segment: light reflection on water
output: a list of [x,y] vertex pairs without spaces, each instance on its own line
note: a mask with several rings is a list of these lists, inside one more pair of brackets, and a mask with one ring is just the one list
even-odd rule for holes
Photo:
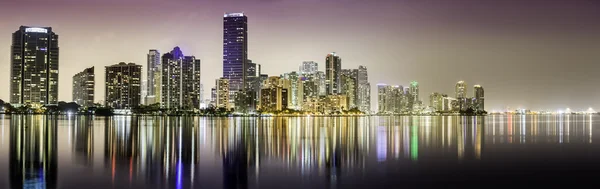
[[[394,175],[402,175],[406,178],[435,180],[436,176],[429,175],[430,169],[435,168],[443,177],[444,171],[456,172],[477,167],[476,172],[490,171],[484,167],[492,167],[507,161],[498,159],[506,158],[513,162],[525,161],[526,157],[535,159],[537,152],[550,156],[563,157],[569,155],[583,159],[597,158],[597,149],[593,144],[595,115],[566,115],[562,116],[526,115],[474,117],[446,116],[317,118],[313,117],[283,118],[215,118],[193,117],[138,117],[32,116],[0,115],[1,127],[0,168],[8,169],[9,173],[0,173],[0,188],[79,188],[83,185],[93,188],[270,188],[274,187],[301,188],[369,188],[359,183],[376,181],[381,184],[414,181],[398,179]],[[578,154],[580,148],[587,152]]]

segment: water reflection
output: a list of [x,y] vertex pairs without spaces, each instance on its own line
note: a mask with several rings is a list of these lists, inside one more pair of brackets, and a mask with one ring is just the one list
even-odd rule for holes
[[12,116],[10,123],[10,132],[10,188],[56,188],[57,178],[57,131],[56,133],[57,120],[55,117],[27,116]]
[[[477,162],[493,157],[497,148],[507,145],[514,147],[530,144],[591,144],[593,140],[593,125],[595,117],[590,115],[538,116],[492,116],[472,117],[451,116],[316,118],[212,118],[190,117],[139,117],[119,116],[110,118],[75,116],[10,116],[10,162],[1,162],[10,164],[10,188],[53,188],[70,185],[78,178],[95,178],[99,188],[247,188],[296,186],[300,187],[333,188],[347,186],[358,178],[377,173],[382,169],[394,172],[410,172],[408,168],[399,164],[417,166],[433,165],[439,161],[458,165],[462,162]],[[67,175],[72,166],[82,166],[88,171],[100,166],[100,170],[57,178],[59,167]],[[57,165],[58,153],[71,155],[73,161],[62,161]],[[68,137],[57,138],[57,130],[68,132]],[[562,153],[557,149],[556,156]]]

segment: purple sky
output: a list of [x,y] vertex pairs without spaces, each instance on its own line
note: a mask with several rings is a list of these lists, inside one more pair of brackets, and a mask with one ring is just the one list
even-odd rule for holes
[[[60,83],[59,100],[71,101],[71,76],[87,67],[96,66],[96,101],[104,99],[104,66],[124,61],[145,65],[148,49],[157,49],[164,53],[179,45],[185,55],[194,55],[202,60],[202,77],[206,98],[222,68],[222,16],[224,12],[245,12],[249,18],[249,58],[262,65],[263,72],[274,75],[297,70],[301,61],[312,60],[320,63],[320,70],[324,69],[324,60],[327,53],[335,51],[343,58],[342,68],[355,68],[359,65],[367,66],[372,87],[372,107],[376,108],[376,83],[383,83],[407,86],[412,79],[420,82],[421,98],[427,105],[430,92],[442,92],[454,97],[454,85],[459,80],[465,80],[472,96],[472,85],[481,84],[486,90],[486,109],[491,110],[505,107],[555,110],[559,108],[584,109],[593,107],[600,111],[600,76],[596,73],[600,68],[600,1],[592,0],[452,0],[379,0],[375,1],[351,0],[232,0],[211,1],[178,0],[1,0],[0,5],[0,45],[0,62],[3,68],[9,68],[11,35],[20,25],[51,26],[60,37]],[[0,69],[0,74],[6,78],[0,80],[0,99],[9,100],[9,69]]]

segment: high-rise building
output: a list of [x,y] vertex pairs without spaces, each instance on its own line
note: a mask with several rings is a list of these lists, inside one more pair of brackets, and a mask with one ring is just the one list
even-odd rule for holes
[[229,99],[230,95],[229,94],[230,84],[228,79],[226,78],[221,78],[216,80],[216,107],[218,108],[222,108],[231,109]]
[[367,69],[366,67],[361,65],[358,69],[357,78],[357,84],[358,82],[357,91],[357,95],[356,104],[360,111],[365,112],[370,112],[371,110],[371,95],[370,97],[371,86],[368,80],[368,76]]
[[157,98],[158,91],[160,91],[161,86],[161,82],[160,78],[156,78],[157,75],[160,75],[161,69],[161,56],[159,50],[151,49],[147,55],[147,72],[146,89],[145,87],[146,93],[145,100],[146,104],[153,104],[159,102],[161,98]]
[[[420,102],[419,89],[419,85],[417,81],[412,81],[410,84],[410,95],[412,98],[411,100],[413,104],[414,105],[420,105],[421,101]],[[414,106],[413,105],[413,107],[414,110]]]
[[184,56],[179,47],[175,47],[171,52],[167,53],[162,56],[161,73],[162,73],[161,106],[168,109],[181,109],[186,110],[199,109],[200,103],[200,60],[195,58],[194,56]]
[[233,97],[234,92],[242,90],[244,86],[246,78],[246,69],[248,58],[248,28],[247,24],[248,18],[242,13],[228,13],[224,15],[223,24],[223,77],[229,79],[230,97]]
[[10,102],[13,104],[36,104],[40,105],[51,104],[57,104],[58,100],[58,87],[59,55],[58,36],[53,32],[51,27],[34,27],[22,26],[12,35],[11,56],[11,65]]
[[244,89],[237,92],[239,94],[235,94],[235,108],[237,112],[242,112],[242,113],[255,111],[258,104],[258,98],[260,91],[262,82],[260,77],[261,73],[261,65],[248,60],[246,68],[246,77]]
[[455,88],[456,97],[457,99],[462,98],[466,98],[467,96],[467,87],[465,82],[463,81],[458,81]]
[[348,109],[357,108],[358,89],[358,69],[342,69],[341,73],[340,84],[340,94],[345,95],[347,99],[348,104],[344,107]]
[[304,88],[301,75],[295,71],[293,72],[283,74],[282,78],[290,81],[290,87],[288,93],[288,108],[290,109],[301,110],[302,108],[302,104],[304,100]]
[[301,74],[316,74],[316,73],[318,70],[318,63],[317,63],[313,61],[304,61],[300,67],[299,70]]
[[319,96],[323,96],[327,95],[326,80],[326,75],[325,73],[321,71],[317,71],[316,75],[315,76],[316,81],[318,85],[318,94]]
[[387,96],[389,92],[389,85],[383,84],[379,84],[377,85],[378,91],[378,112],[381,113],[385,113],[389,111],[387,99],[388,99]]
[[341,84],[340,80],[341,76],[341,58],[334,52],[329,54],[328,54],[326,58],[326,85],[327,95],[333,95],[340,94],[340,90]]
[[94,106],[95,77],[94,72],[94,67],[90,67],[92,68],[87,68],[81,72],[73,76],[72,100],[78,104],[82,106]]
[[141,95],[141,82],[142,66],[131,63],[127,64],[123,62],[110,66],[105,66],[105,105],[117,109],[125,109],[132,108],[136,107],[140,105]]
[[474,108],[472,108],[476,111],[483,111],[485,110],[484,101],[484,88],[479,85],[475,85],[474,88]]

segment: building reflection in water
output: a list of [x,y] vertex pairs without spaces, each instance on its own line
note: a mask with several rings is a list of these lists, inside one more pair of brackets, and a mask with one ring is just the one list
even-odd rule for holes
[[16,115],[12,115],[10,121],[10,168],[10,184],[11,188],[56,188],[57,178],[57,118],[54,116],[48,116]]
[[81,164],[88,166],[92,166],[93,164],[94,131],[93,124],[94,119],[90,116],[66,116],[69,123],[72,145],[72,150],[75,155],[74,162]]

